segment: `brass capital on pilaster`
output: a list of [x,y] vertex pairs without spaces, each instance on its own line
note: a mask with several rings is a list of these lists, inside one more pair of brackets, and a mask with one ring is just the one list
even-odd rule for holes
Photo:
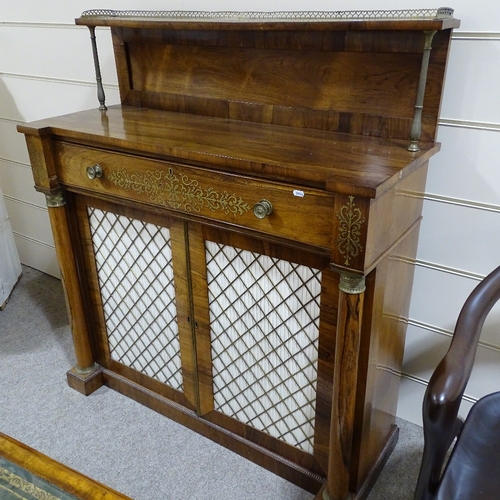
[[340,275],[339,289],[345,293],[350,294],[359,294],[363,293],[366,289],[365,276],[347,272],[342,271]]
[[46,194],[46,204],[48,208],[55,208],[65,206],[66,202],[64,194],[62,190],[61,190],[54,193]]

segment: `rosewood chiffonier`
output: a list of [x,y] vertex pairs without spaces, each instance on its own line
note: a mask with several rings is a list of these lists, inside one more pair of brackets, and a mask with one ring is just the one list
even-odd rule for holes
[[[181,423],[325,499],[365,498],[398,439],[395,418],[405,333],[428,161],[439,149],[436,134],[451,33],[459,24],[450,8],[432,10],[276,13],[87,11],[75,21],[90,28],[100,107],[19,126],[27,141],[36,189],[45,194],[70,315],[77,365],[67,373],[69,385],[87,396],[104,384]],[[106,107],[94,28],[111,28],[122,104]]]

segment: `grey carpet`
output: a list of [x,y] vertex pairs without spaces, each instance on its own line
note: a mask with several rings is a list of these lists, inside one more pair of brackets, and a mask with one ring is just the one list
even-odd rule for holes
[[[137,500],[300,500],[310,500],[314,496],[208,440],[104,386],[87,398],[69,388],[66,383],[65,372],[75,364],[63,295],[60,281],[25,266],[23,276],[4,311],[0,311],[0,431],[85,474]],[[368,500],[408,500],[412,498],[422,447],[421,427],[398,419],[401,430],[400,440]]]

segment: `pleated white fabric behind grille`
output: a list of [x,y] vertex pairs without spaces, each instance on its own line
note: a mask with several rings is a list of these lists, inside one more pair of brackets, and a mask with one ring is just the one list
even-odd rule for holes
[[285,261],[207,241],[206,246],[211,332],[215,409],[268,434],[309,453],[313,450],[318,351],[319,311],[321,287],[321,271]]
[[89,207],[88,212],[105,319],[111,358],[178,390],[182,390],[182,378],[180,352],[169,229],[95,208]]

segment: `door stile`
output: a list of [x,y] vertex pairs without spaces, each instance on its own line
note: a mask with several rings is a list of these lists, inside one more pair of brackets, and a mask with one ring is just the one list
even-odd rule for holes
[[197,368],[197,361],[195,335],[195,323],[193,305],[190,292],[192,287],[189,260],[188,223],[176,219],[170,227],[173,267],[176,298],[178,323],[184,394],[199,414],[200,412],[200,399]]
[[207,271],[205,241],[203,237],[201,224],[188,223],[188,237],[186,242],[188,273],[190,279],[193,317],[192,325],[193,337],[193,344],[196,355],[196,373],[198,385],[199,404],[198,410],[200,417],[214,410],[213,376],[212,367],[211,337],[209,305],[207,279]]
[[339,275],[328,267],[322,268],[322,283],[319,344],[318,353],[318,372],[316,392],[316,407],[314,441],[314,457],[317,470],[326,476],[328,470],[329,452],[329,441],[331,422],[331,414],[333,390],[333,377],[335,366],[335,350],[338,308],[339,282]]
[[109,347],[104,333],[105,329],[105,321],[95,258],[90,225],[87,209],[89,205],[89,200],[76,194],[74,197],[75,215],[79,231],[80,241],[80,245],[83,256],[84,267],[86,271],[86,288],[88,291],[88,306],[92,323],[92,340],[94,345],[96,360],[101,366],[106,366],[106,362],[110,357]]

